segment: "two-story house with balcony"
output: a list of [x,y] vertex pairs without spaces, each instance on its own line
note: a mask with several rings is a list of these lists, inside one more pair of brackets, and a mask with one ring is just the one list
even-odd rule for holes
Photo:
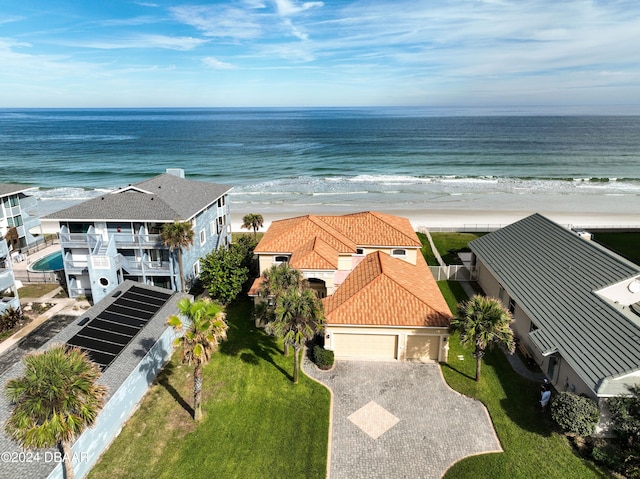
[[[354,214],[330,216],[307,215],[273,222],[253,252],[259,256],[260,274],[274,265],[287,262],[294,268],[299,269],[323,302],[326,319],[325,348],[334,350],[337,359],[355,359],[443,361],[447,358],[450,311],[420,252],[421,244],[408,219],[378,212],[368,211]],[[263,276],[254,282],[249,294],[260,300],[258,294]]]
[[183,270],[188,287],[200,273],[200,258],[212,251],[228,245],[231,240],[230,216],[228,197],[230,186],[185,179],[183,169],[168,169],[166,173],[136,184],[127,186],[44,217],[46,221],[55,220],[59,225],[66,281],[70,297],[86,296],[97,302],[126,279],[180,291],[181,287],[180,274],[177,259],[161,241],[162,225],[176,221],[192,223],[194,234],[193,246],[183,249]]
[[15,284],[14,276],[12,268],[12,261],[7,244],[0,235],[0,316],[8,308],[20,309],[20,305],[17,288]]
[[22,249],[27,249],[37,242],[37,238],[32,235],[31,231],[39,231],[40,220],[37,211],[37,199],[26,192],[34,188],[23,185],[0,183],[0,235],[4,236],[10,251],[16,253]]

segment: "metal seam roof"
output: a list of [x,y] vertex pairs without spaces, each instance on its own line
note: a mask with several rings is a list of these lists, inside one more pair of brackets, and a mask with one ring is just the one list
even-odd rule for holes
[[593,292],[639,273],[640,267],[592,242],[583,239],[539,214],[535,214],[500,230],[472,241],[468,246],[498,279],[507,292],[543,332],[535,331],[529,335],[542,348],[555,342],[559,351],[588,385],[595,391],[604,378],[640,369],[640,347],[633,336],[640,335],[640,328]]

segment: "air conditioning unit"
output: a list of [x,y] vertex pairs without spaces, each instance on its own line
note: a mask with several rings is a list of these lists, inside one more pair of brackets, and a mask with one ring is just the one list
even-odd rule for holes
[[593,234],[589,232],[582,229],[572,229],[573,232],[578,236],[586,240],[592,240],[593,238]]

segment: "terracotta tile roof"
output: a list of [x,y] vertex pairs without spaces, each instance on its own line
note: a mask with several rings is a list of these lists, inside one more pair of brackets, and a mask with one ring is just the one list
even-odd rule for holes
[[384,253],[376,252],[368,255],[351,273],[333,295],[323,300],[327,324],[379,325],[390,326],[429,326],[448,327],[451,315],[448,306],[422,257],[418,257],[417,265],[413,265],[403,260],[391,257]]
[[297,269],[309,269],[334,270],[338,270],[338,252],[323,240],[319,237],[315,237],[299,248],[293,252],[289,262],[290,266]]
[[328,245],[339,253],[355,253],[356,243],[352,240],[314,215],[308,215],[282,220],[274,221],[266,232],[254,251],[256,253],[292,253],[305,245],[313,238],[319,237]]
[[[355,253],[357,246],[421,247],[421,245],[408,219],[377,212],[363,212],[348,215],[330,216],[320,216],[310,215],[275,221],[271,225],[255,249],[255,253],[293,253],[302,249],[308,249],[308,242],[313,238],[319,238],[338,253]],[[329,254],[325,247],[323,254],[318,251],[325,259],[329,256],[333,257],[334,253]]]
[[263,276],[260,276],[254,280],[247,294],[251,297],[254,297],[259,295],[259,290],[262,285],[263,280]]
[[320,220],[333,227],[354,241],[358,246],[391,246],[422,247],[411,224],[408,219],[379,212],[368,211],[354,214],[335,216],[319,216]]

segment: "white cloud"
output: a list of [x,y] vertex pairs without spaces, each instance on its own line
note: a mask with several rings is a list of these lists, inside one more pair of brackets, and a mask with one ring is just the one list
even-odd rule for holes
[[258,38],[263,30],[260,24],[253,16],[243,9],[235,7],[217,6],[180,6],[170,8],[170,11],[175,19],[181,22],[191,26],[202,32],[206,36],[246,40]]
[[202,62],[206,67],[219,70],[232,69],[237,68],[232,64],[219,60],[213,57],[209,56],[202,59]]
[[324,6],[324,3],[320,1],[304,2],[301,4],[297,4],[291,0],[275,0],[276,5],[278,10],[278,13],[283,16],[289,16],[294,15],[313,8],[320,7]]
[[63,45],[108,50],[118,49],[147,48],[155,48],[182,51],[186,51],[191,50],[208,42],[209,40],[191,37],[178,37],[155,34],[142,34],[110,40],[101,40],[70,42],[63,43]]

